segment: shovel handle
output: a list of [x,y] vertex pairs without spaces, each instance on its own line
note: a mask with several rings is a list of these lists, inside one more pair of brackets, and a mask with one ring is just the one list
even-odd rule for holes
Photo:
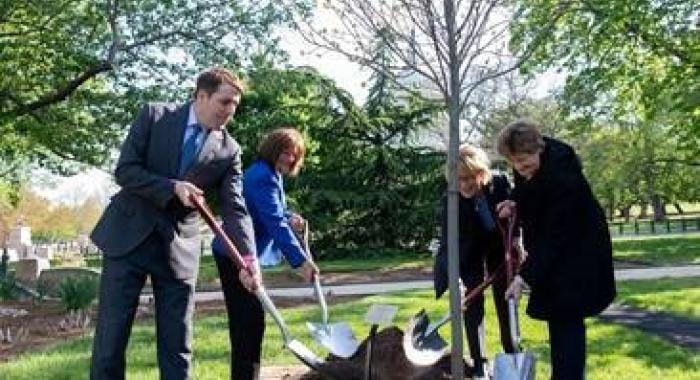
[[[328,310],[327,305],[323,291],[320,283],[320,279],[317,273],[314,273],[312,278],[315,294],[319,302],[321,308],[322,316],[322,320],[324,327],[328,327]],[[303,251],[305,255],[305,259],[309,261],[309,262],[313,262],[313,258],[310,251],[309,244],[309,223],[307,219],[304,224],[303,241]]]
[[[508,219],[505,228],[500,222],[499,224],[503,237],[504,250],[506,270],[506,283],[510,285],[513,280],[515,271],[519,265],[520,258],[514,254],[513,241],[514,234],[517,218],[517,209],[514,209],[511,215]],[[518,300],[513,297],[507,297],[508,309],[508,319],[510,332],[510,336],[515,352],[520,352],[520,335],[518,315]]]
[[279,312],[266,292],[263,286],[257,288],[255,292],[256,297],[260,300],[264,310],[269,313],[279,328],[282,334],[283,340],[286,346],[291,340],[291,335],[288,329]]
[[201,200],[202,198],[193,194],[190,194],[189,199],[198,211],[202,217],[215,234],[223,243],[227,252],[238,269],[248,271],[250,275],[253,275],[252,270],[247,263],[243,259],[238,250],[221,227],[215,220],[211,211],[205,203]]
[[508,318],[510,330],[510,336],[515,352],[520,352],[520,333],[519,329],[518,308],[518,304],[517,300],[513,297],[509,297],[507,301],[508,303]]
[[499,221],[498,225],[500,230],[501,230],[505,254],[504,255],[506,270],[506,283],[510,284],[514,276],[514,272],[519,264],[519,258],[513,254],[513,240],[517,218],[517,209],[513,209],[511,216],[508,217],[504,226],[502,222]]
[[[476,296],[480,294],[498,277],[502,274],[503,265],[501,265],[491,274],[482,282],[477,286],[469,290],[465,296],[465,305],[468,306],[473,300]],[[451,313],[449,310],[444,316],[429,327],[424,334],[426,336],[438,329],[447,323],[451,318]]]

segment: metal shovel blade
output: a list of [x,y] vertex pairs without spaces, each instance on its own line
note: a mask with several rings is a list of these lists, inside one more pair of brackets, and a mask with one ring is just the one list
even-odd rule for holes
[[279,328],[283,338],[285,348],[289,349],[292,354],[309,367],[316,370],[325,362],[302,343],[296,339],[292,337],[282,317],[262,285],[255,292],[255,294],[262,304],[263,308],[273,319]]
[[291,339],[285,343],[286,348],[290,350],[296,357],[306,365],[311,368],[317,370],[325,362],[319,358],[302,343],[295,339]]
[[507,354],[503,353],[496,355],[493,367],[493,380],[531,380],[535,379],[535,363],[536,363],[534,354],[530,352]]
[[359,345],[349,325],[345,323],[336,323],[325,325],[321,323],[317,323],[307,322],[307,326],[313,339],[328,350],[329,352],[338,357],[346,359],[352,357],[358,349]]
[[448,344],[438,333],[438,329],[434,328],[430,328],[430,320],[424,309],[410,319],[403,337],[403,347],[407,358],[413,363],[420,366],[428,366],[434,364],[448,352]]

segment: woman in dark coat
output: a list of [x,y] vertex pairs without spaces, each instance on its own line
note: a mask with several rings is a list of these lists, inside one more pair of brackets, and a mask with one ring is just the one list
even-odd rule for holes
[[[504,261],[504,250],[501,235],[496,224],[495,209],[497,204],[507,199],[509,195],[510,185],[505,175],[493,175],[489,170],[489,162],[485,153],[478,148],[465,144],[460,147],[459,156],[459,232],[460,278],[467,291],[476,287],[484,280],[485,272],[494,273]],[[465,328],[469,350],[474,366],[474,377],[485,377],[484,369],[485,357],[483,335],[484,303],[484,295],[478,295],[464,311]],[[437,299],[445,292],[448,286],[447,266],[447,203],[445,195],[442,201],[440,246],[435,260],[434,277],[434,286]],[[499,276],[493,284],[493,293],[499,324],[503,349],[510,354],[514,351],[510,337],[506,301],[504,295],[507,285],[504,276]]]
[[580,161],[571,147],[557,140],[541,136],[536,125],[527,121],[517,121],[504,128],[499,137],[498,148],[513,166],[515,184],[512,199],[499,205],[499,217],[507,217],[515,206],[522,227],[527,257],[507,293],[518,297],[524,284],[531,288],[527,312],[533,318],[548,321],[552,368],[552,379],[584,379],[586,342],[584,318],[600,314],[613,300],[616,294],[613,271],[611,242],[605,216],[582,172]]

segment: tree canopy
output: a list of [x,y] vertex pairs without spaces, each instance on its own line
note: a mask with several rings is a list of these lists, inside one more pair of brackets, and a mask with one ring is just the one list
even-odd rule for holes
[[[564,70],[569,73],[561,103],[572,116],[592,118],[604,117],[629,124],[631,120],[638,124],[656,124],[681,137],[678,147],[691,155],[672,159],[698,165],[697,155],[700,151],[700,18],[696,1],[690,0],[659,1],[647,0],[608,1],[598,0],[587,0],[574,3],[555,25],[550,37],[537,47],[532,58],[523,68],[528,73],[550,69]],[[523,10],[524,18],[515,21],[512,31],[512,45],[519,50],[530,49],[540,25],[547,22],[560,5],[558,0],[517,0],[516,4]]]
[[[24,1],[1,0],[0,8],[0,158],[13,168],[35,163],[61,173],[71,171],[75,163],[99,165],[104,163],[117,145],[138,104],[145,100],[181,100],[187,97],[194,75],[204,67],[221,65],[236,69],[247,64],[252,55],[272,56],[278,53],[274,28],[306,13],[310,6],[310,0],[268,1],[183,0],[28,0]],[[3,170],[1,180],[11,180],[18,171]]]

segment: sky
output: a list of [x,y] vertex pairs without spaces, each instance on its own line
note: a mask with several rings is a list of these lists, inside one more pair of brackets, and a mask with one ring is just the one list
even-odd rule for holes
[[[349,61],[337,53],[303,52],[309,49],[302,37],[295,32],[287,30],[281,30],[282,46],[290,55],[290,64],[294,66],[310,66],[315,68],[322,74],[336,81],[339,86],[352,94],[357,102],[362,102],[368,93],[364,85],[369,77],[369,70],[363,69],[358,65]],[[39,173],[40,181],[35,181],[33,187],[36,192],[53,202],[72,205],[79,204],[92,197],[99,199],[105,206],[111,195],[117,191],[118,187],[112,182],[112,174],[99,169],[89,169],[74,176],[68,177],[57,177],[44,172]],[[559,86],[563,81],[563,74],[548,73],[542,76],[537,80],[533,95],[537,97],[545,96],[551,88]]]

